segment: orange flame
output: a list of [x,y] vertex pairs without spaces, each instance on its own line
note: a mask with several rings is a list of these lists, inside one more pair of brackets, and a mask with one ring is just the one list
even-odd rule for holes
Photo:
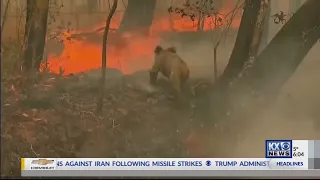
[[[197,31],[197,21],[191,21],[190,18],[182,18],[176,14],[172,14],[170,18],[155,18],[151,27],[150,28],[150,35],[147,37],[140,36],[133,32],[125,33],[121,37],[117,37],[112,31],[109,31],[107,50],[107,68],[115,68],[126,74],[130,74],[140,70],[144,70],[149,69],[152,63],[153,48],[159,43],[162,32],[183,31]],[[64,69],[63,74],[66,75],[72,73],[78,73],[101,67],[102,37],[103,31],[95,32],[97,36],[101,37],[101,42],[97,43],[90,42],[88,39],[74,39],[68,40],[73,34],[65,32],[62,38],[63,38],[64,48],[60,56],[57,56],[53,54],[49,54],[48,59],[48,67],[51,72],[60,73],[62,67]],[[212,18],[205,18],[204,30],[212,30],[214,19]],[[117,29],[121,18],[118,16],[113,19],[111,25],[110,24],[111,29]],[[233,20],[232,28],[238,28],[240,21],[240,17]],[[104,26],[106,22],[103,22],[93,29],[98,29]],[[74,33],[83,33],[89,31],[82,31],[80,32],[71,32]],[[228,12],[226,8],[224,11]]]

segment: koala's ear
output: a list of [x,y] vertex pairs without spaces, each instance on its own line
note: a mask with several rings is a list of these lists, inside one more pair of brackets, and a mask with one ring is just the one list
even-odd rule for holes
[[174,53],[176,53],[177,52],[176,47],[172,46],[172,47],[167,48],[167,51]]
[[157,45],[155,49],[154,48],[154,53],[157,54],[158,54],[164,50],[160,45]]

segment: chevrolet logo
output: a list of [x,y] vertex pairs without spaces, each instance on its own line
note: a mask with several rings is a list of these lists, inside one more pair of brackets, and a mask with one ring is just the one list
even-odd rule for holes
[[45,165],[51,164],[55,161],[54,160],[40,159],[38,160],[34,160],[30,163],[32,164]]

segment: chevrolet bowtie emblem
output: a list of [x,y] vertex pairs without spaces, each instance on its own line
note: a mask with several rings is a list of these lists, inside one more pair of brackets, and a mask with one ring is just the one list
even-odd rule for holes
[[54,160],[40,159],[38,160],[33,160],[32,163],[33,164],[46,165],[51,164],[55,161]]

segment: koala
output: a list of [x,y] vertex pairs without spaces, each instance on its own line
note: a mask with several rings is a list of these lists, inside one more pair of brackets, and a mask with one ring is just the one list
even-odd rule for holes
[[159,45],[155,47],[154,52],[155,57],[154,59],[154,63],[150,71],[150,83],[152,84],[156,84],[157,80],[158,73],[160,72],[166,77],[170,80],[172,86],[176,94],[176,96],[180,97],[183,90],[189,77],[190,73],[188,66],[186,63],[177,53],[176,47],[170,47],[166,49],[165,49]]

